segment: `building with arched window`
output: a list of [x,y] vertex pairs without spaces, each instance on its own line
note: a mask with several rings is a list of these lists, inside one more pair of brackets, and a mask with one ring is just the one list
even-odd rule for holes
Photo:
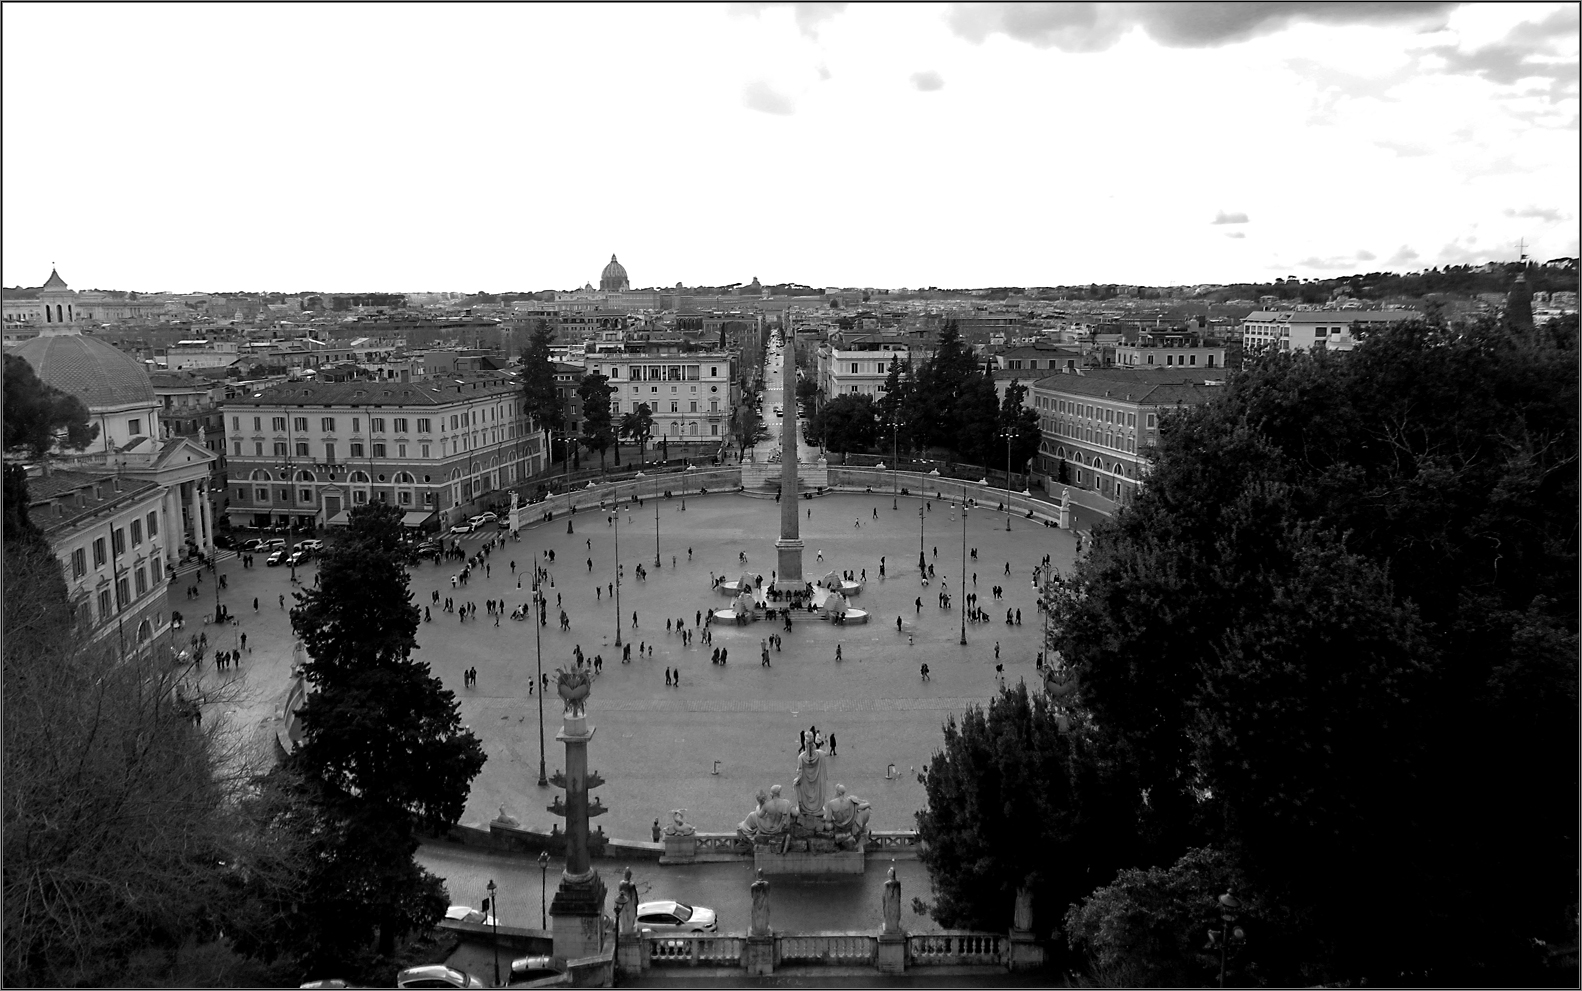
[[236,397],[224,403],[231,488],[228,515],[234,525],[251,527],[287,524],[307,529],[344,524],[351,508],[372,502],[385,502],[405,510],[408,526],[444,526],[509,499],[507,491],[546,468],[543,434],[525,413],[519,384],[502,373],[458,373],[420,382],[290,382]]

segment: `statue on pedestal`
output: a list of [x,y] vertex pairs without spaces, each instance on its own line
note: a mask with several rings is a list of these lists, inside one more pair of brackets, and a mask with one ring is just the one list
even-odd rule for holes
[[751,895],[751,935],[766,935],[770,934],[769,921],[769,898],[770,884],[763,876],[763,872],[760,868],[756,873],[756,879],[750,887]]
[[1030,875],[1018,889],[1015,896],[1013,926],[1014,930],[1022,932],[1031,932],[1033,923],[1032,902],[1032,883],[1033,879]]
[[618,884],[618,900],[624,895],[625,901],[621,908],[618,919],[619,931],[623,934],[632,934],[635,930],[636,915],[639,898],[637,887],[633,881],[631,867],[626,867],[622,879]]
[[557,672],[557,691],[564,703],[566,716],[581,717],[585,716],[586,699],[591,689],[591,680],[589,670],[580,668],[559,668]]
[[822,814],[826,795],[824,752],[814,741],[808,741],[804,749],[798,756],[798,772],[794,781],[798,799],[798,812],[803,815],[817,816]]
[[901,931],[900,921],[901,915],[901,886],[896,874],[896,868],[893,860],[888,872],[888,878],[884,884],[883,904],[883,932],[887,935],[898,935]]
[[684,821],[685,809],[672,810],[673,823],[665,827],[664,832],[666,836],[690,836],[696,833],[696,828]]

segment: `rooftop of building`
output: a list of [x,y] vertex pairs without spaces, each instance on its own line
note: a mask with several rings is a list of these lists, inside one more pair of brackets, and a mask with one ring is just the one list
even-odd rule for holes
[[1222,376],[1214,381],[1223,381],[1222,369],[1166,370],[1094,369],[1082,374],[1062,374],[1043,377],[1032,384],[1035,391],[1056,392],[1093,398],[1117,399],[1141,405],[1189,405],[1206,401],[1216,395],[1223,386],[1205,384],[1217,372]]
[[228,400],[226,406],[443,406],[485,395],[515,392],[520,388],[514,377],[505,375],[456,373],[421,382],[355,381],[339,382],[293,382],[279,384]]
[[89,409],[158,404],[146,367],[135,358],[109,344],[71,329],[61,332],[46,331],[15,346],[10,353],[27,360],[42,381],[80,399]]
[[41,530],[48,534],[65,529],[85,520],[145,499],[160,488],[156,483],[113,473],[58,468],[28,479],[30,520]]

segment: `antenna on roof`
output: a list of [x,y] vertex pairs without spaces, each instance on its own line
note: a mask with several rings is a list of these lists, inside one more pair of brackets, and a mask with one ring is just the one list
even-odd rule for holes
[[1519,262],[1525,266],[1528,257],[1525,251],[1525,239],[1518,239]]

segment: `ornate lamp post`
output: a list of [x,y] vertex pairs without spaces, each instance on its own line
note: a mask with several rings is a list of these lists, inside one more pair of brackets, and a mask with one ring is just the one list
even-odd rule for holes
[[1228,891],[1217,899],[1221,914],[1222,926],[1218,929],[1210,929],[1208,949],[1218,948],[1221,952],[1221,965],[1219,977],[1219,987],[1224,989],[1227,972],[1228,950],[1233,943],[1239,946],[1244,943],[1246,938],[1244,930],[1236,924],[1243,902]]
[[1008,428],[1005,433],[1007,446],[1006,491],[1005,499],[1006,517],[1006,531],[1011,532],[1011,453],[1012,433]]
[[494,984],[495,988],[501,986],[499,964],[497,885],[492,878],[486,886],[489,893],[489,916],[493,929]]
[[550,857],[548,851],[541,851],[538,861],[541,871],[541,928],[547,929],[547,869],[550,862]]
[[893,489],[892,510],[898,510],[898,419],[892,421],[892,475]]
[[961,601],[960,608],[961,624],[960,645],[966,645],[967,641],[965,633],[965,584],[967,552],[966,548],[968,508],[964,497],[962,509],[962,565],[960,579],[960,595]]
[[920,572],[926,574],[927,564],[926,556],[924,548],[924,518],[926,498],[926,491],[920,496],[919,509],[920,543],[919,556],[919,564]]

